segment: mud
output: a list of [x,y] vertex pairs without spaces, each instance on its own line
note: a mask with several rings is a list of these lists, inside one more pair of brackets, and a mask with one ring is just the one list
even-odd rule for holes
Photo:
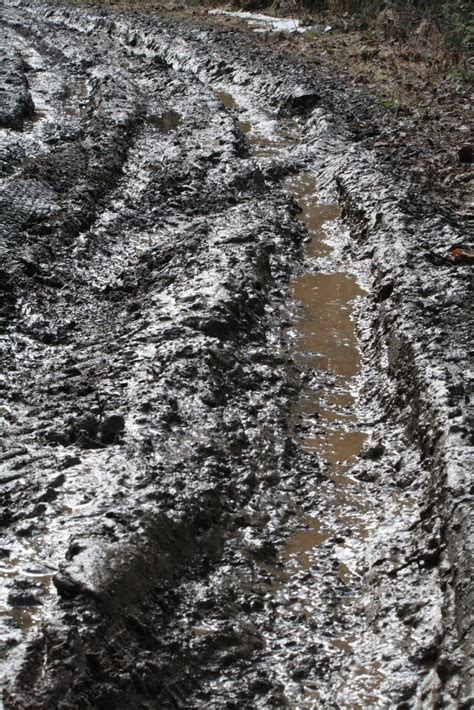
[[6,708],[169,707],[469,707],[472,697],[471,630],[472,578],[468,363],[470,266],[451,263],[448,248],[468,239],[438,218],[413,220],[408,185],[379,166],[372,153],[353,141],[332,82],[274,54],[242,46],[232,33],[130,14],[14,0],[6,3],[1,19],[5,50],[0,139],[2,398],[2,634]]

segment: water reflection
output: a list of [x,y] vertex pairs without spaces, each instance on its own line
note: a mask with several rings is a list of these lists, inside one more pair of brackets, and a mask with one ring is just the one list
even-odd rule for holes
[[[365,293],[354,278],[344,272],[322,273],[312,270],[297,276],[291,284],[291,294],[298,309],[292,328],[296,333],[293,355],[296,361],[326,378],[325,386],[304,389],[293,413],[306,424],[301,437],[301,447],[317,453],[319,458],[329,465],[329,480],[334,486],[323,495],[331,496],[333,516],[305,516],[301,522],[307,527],[293,535],[287,542],[285,559],[290,562],[294,571],[309,569],[314,561],[319,547],[344,530],[350,531],[348,538],[342,538],[343,544],[331,547],[339,563],[337,575],[341,583],[351,585],[357,572],[354,567],[357,550],[353,547],[370,533],[367,517],[368,504],[360,500],[354,491],[354,481],[348,474],[359,455],[366,437],[364,432],[358,429],[353,396],[355,379],[360,371],[360,355],[353,314],[355,300]],[[321,203],[318,199],[315,181],[311,175],[301,174],[286,181],[301,209],[300,217],[307,229],[311,239],[307,246],[307,254],[316,261],[329,255],[333,249],[327,242],[327,224],[339,219],[340,211],[338,205]],[[343,637],[330,639],[330,644],[347,655],[352,651],[351,641]]]
[[325,243],[325,224],[337,220],[340,216],[340,206],[333,203],[322,203],[318,197],[316,179],[310,173],[301,173],[287,181],[287,186],[293,194],[295,200],[301,208],[300,218],[304,223],[311,237],[311,241],[307,245],[306,249],[309,256],[316,258],[328,255],[332,250],[330,246]]
[[75,78],[70,80],[66,88],[66,94],[64,104],[64,114],[70,118],[81,118],[87,116],[87,106],[86,99],[89,93],[88,84],[86,78]]
[[[247,117],[248,113],[244,113],[245,120],[237,120],[238,128],[246,138],[254,157],[274,157],[278,148],[284,147],[290,145],[296,141],[290,130],[282,129],[274,120],[268,119],[257,129],[252,120]],[[240,108],[232,94],[219,90],[214,94],[223,104],[227,110],[238,115]]]
[[363,295],[363,291],[354,279],[342,273],[329,274],[307,273],[296,278],[292,287],[292,294],[295,301],[304,304],[303,317],[297,321],[296,326],[299,333],[297,351],[304,354],[306,358],[310,357],[310,365],[317,370],[323,370],[349,378],[354,377],[359,372],[360,360],[353,320],[351,319],[352,307],[351,303],[355,297]]
[[158,114],[152,114],[146,117],[146,121],[148,124],[158,129],[164,133],[168,133],[177,129],[182,120],[182,115],[175,111],[171,110]]

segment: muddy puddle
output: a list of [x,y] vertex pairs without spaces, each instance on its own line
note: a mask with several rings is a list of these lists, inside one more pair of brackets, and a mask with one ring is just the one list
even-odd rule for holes
[[163,133],[169,133],[175,131],[181,123],[182,119],[182,115],[175,111],[171,110],[158,114],[152,114],[146,117],[146,123],[155,128]]
[[44,553],[41,539],[24,539],[18,543],[15,550],[11,554],[3,556],[0,560],[0,577],[1,581],[0,604],[0,627],[5,626],[2,631],[7,637],[16,630],[24,632],[30,629],[42,619],[44,606],[49,604],[56,596],[52,579],[56,569],[40,561]]
[[[355,322],[355,309],[366,293],[352,274],[330,270],[332,247],[330,242],[339,228],[338,221],[340,214],[338,206],[320,201],[315,180],[309,174],[301,174],[288,180],[286,185],[292,192],[302,211],[300,217],[307,229],[310,239],[306,249],[311,269],[297,276],[291,284],[291,295],[297,309],[293,324],[293,358],[304,368],[323,376],[326,384],[306,387],[295,405],[293,415],[303,425],[299,443],[303,448],[314,453],[327,467],[327,483],[319,484],[312,492],[317,502],[314,514],[301,516],[303,528],[288,539],[284,556],[286,567],[294,576],[316,565],[329,544],[337,561],[334,583],[344,584],[350,593],[341,595],[340,608],[351,607],[358,592],[360,548],[375,526],[375,511],[363,488],[349,473],[357,461],[367,437],[359,421],[357,407],[358,378],[361,372],[361,358]],[[352,708],[363,708],[377,702],[376,691],[383,677],[377,669],[360,669],[364,680],[354,694],[357,700]],[[352,631],[327,639],[330,645],[343,656],[352,655],[357,637]],[[313,707],[319,702],[317,689],[303,686],[293,707]],[[318,516],[318,502],[324,511]]]
[[89,88],[87,80],[84,78],[74,78],[69,81],[65,89],[64,110],[64,115],[69,118],[84,118],[87,114],[87,98],[89,94]]
[[355,407],[357,396],[357,377],[361,371],[360,353],[354,318],[354,309],[357,301],[366,293],[353,276],[343,272],[325,272],[325,257],[331,254],[332,248],[327,239],[327,228],[336,226],[340,213],[337,205],[318,202],[316,182],[309,175],[301,174],[287,181],[287,186],[292,192],[302,211],[300,217],[307,228],[310,240],[307,246],[307,254],[315,268],[296,277],[291,285],[291,294],[298,311],[293,323],[294,335],[293,358],[303,366],[327,376],[326,386],[304,389],[300,400],[296,403],[294,414],[306,422],[308,431],[301,439],[302,446],[317,453],[330,467],[332,479],[344,488],[346,473],[356,461],[366,438],[365,433],[359,429]]
[[[358,460],[367,437],[358,415],[358,389],[361,370],[361,357],[355,318],[366,292],[353,275],[341,270],[333,256],[335,247],[342,234],[339,205],[321,199],[315,178],[308,172],[301,172],[285,181],[285,188],[290,191],[301,210],[300,217],[309,234],[305,248],[308,268],[290,283],[290,294],[294,309],[294,317],[289,332],[293,358],[309,376],[310,384],[303,388],[299,399],[294,405],[293,416],[301,448],[317,455],[325,470],[326,482],[316,484],[309,494],[314,500],[314,509],[300,512],[300,529],[287,540],[283,556],[283,569],[277,572],[273,592],[277,604],[287,605],[293,579],[300,579],[325,562],[329,551],[336,560],[333,566],[333,588],[342,584],[346,591],[341,595],[340,606],[350,609],[358,592],[359,569],[361,549],[376,525],[377,514],[362,484],[351,477],[351,470]],[[235,114],[239,130],[246,136],[253,158],[278,156],[278,151],[286,150],[295,144],[293,125],[275,127],[271,120],[258,118],[254,121],[248,109],[242,109],[230,93],[220,91],[215,94],[228,110]],[[361,681],[353,691],[351,708],[365,708],[379,701],[377,690],[384,677],[378,668],[361,668],[356,672]],[[285,679],[285,672],[280,675],[286,687],[285,691],[292,708],[317,707],[322,703],[317,683],[295,684]],[[337,654],[351,656],[358,638],[353,626],[349,632],[331,635],[323,641]],[[313,615],[316,591],[308,587],[300,610],[308,619]]]
[[257,121],[251,110],[242,106],[233,95],[226,91],[219,90],[214,92],[216,96],[228,110],[235,114],[238,128],[245,137],[254,157],[274,157],[277,151],[295,144],[296,140],[292,130],[293,126],[289,122],[287,127],[282,128],[277,121],[260,114]]

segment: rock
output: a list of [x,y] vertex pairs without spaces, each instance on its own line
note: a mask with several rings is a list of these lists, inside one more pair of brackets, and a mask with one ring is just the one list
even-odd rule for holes
[[462,163],[473,163],[474,150],[472,145],[464,145],[459,149],[458,154],[459,161]]
[[35,262],[26,258],[20,257],[19,260],[22,264],[24,273],[29,277],[41,274],[41,267]]
[[365,459],[374,460],[379,458],[385,453],[385,448],[381,442],[378,443],[365,449],[361,454],[361,458]]
[[96,436],[99,430],[99,423],[96,417],[90,414],[87,414],[74,421],[73,425],[74,429],[80,430],[84,431],[92,437]]
[[50,479],[48,482],[48,488],[57,488],[61,486],[65,483],[65,478],[64,474],[60,473],[61,474],[54,474]]
[[102,443],[107,444],[111,444],[115,442],[118,436],[125,428],[125,420],[123,416],[119,414],[111,414],[104,419],[100,425],[99,429]]
[[56,430],[52,430],[46,433],[45,438],[51,445],[58,445],[67,446],[71,443],[69,437],[66,432],[61,432]]
[[353,470],[352,474],[359,480],[365,482],[374,482],[377,478],[377,472],[374,470],[362,468],[362,469]]
[[60,596],[64,598],[70,598],[78,595],[82,591],[82,587],[73,579],[68,575],[62,572],[60,572],[53,576],[53,582]]
[[84,430],[80,430],[74,443],[80,448],[85,449],[95,449],[102,448],[105,444],[97,439],[92,437]]
[[40,516],[44,514],[47,508],[46,504],[42,502],[38,502],[34,507],[32,511],[25,517],[30,518],[31,518]]
[[36,528],[35,524],[32,522],[27,522],[25,521],[16,527],[16,532],[17,536],[22,537],[29,537],[32,535]]
[[18,607],[26,607],[37,606],[41,605],[41,601],[39,600],[37,595],[33,592],[29,591],[20,591],[16,592],[11,592],[8,596],[8,602],[11,606]]

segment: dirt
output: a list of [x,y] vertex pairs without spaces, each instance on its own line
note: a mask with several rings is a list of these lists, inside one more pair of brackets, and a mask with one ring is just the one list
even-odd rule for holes
[[356,67],[341,73],[292,56],[300,40],[267,38],[268,48],[250,34],[196,18],[162,19],[149,14],[13,0],[6,3],[2,18],[5,87],[0,114],[1,217],[2,451],[2,629],[5,708],[24,708],[469,707],[472,701],[472,538],[469,367],[471,264],[451,259],[451,246],[470,248],[464,203],[466,163],[459,161],[455,133],[434,166],[437,182],[426,180],[436,144],[425,147],[426,123],[400,126],[402,94],[392,110],[352,85]]
[[[264,48],[281,56],[288,56],[308,71],[324,77],[334,96],[325,96],[329,108],[343,114],[356,142],[373,151],[380,161],[401,178],[410,178],[410,191],[413,197],[405,206],[412,216],[434,216],[440,214],[455,227],[472,229],[472,79],[473,73],[472,54],[452,46],[429,16],[402,17],[392,10],[362,19],[330,12],[315,14],[290,6],[275,3],[263,12],[299,18],[307,32],[292,33],[265,31],[228,15],[209,14],[207,5],[190,7],[178,0],[164,4],[149,0],[130,3],[125,0],[104,0],[101,6],[126,11],[142,9],[158,17],[173,17],[182,22],[205,28],[217,26],[235,32],[244,46]],[[350,101],[339,101],[341,82]],[[94,1],[80,0],[79,5],[94,6]]]

